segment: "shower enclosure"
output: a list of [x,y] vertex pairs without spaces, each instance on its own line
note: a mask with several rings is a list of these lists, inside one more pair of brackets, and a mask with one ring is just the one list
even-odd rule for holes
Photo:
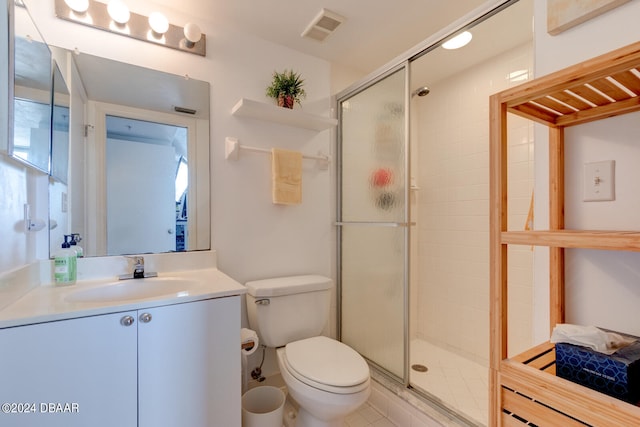
[[[366,83],[338,96],[339,133],[338,140],[338,232],[339,338],[362,354],[377,373],[401,387],[411,390],[433,406],[470,424],[486,425],[488,406],[489,302],[488,103],[489,95],[532,76],[532,30],[533,0],[509,1],[456,31],[468,30],[474,35],[470,45],[456,51],[444,50],[437,42]],[[509,147],[510,169],[520,174],[509,195],[511,222],[527,224],[533,188],[533,125],[523,120],[512,127],[514,145]],[[509,315],[525,329],[532,316],[532,251],[522,247],[512,268],[513,288],[511,295],[518,300],[519,311]],[[510,346],[525,348],[532,343],[530,334],[510,337]]]

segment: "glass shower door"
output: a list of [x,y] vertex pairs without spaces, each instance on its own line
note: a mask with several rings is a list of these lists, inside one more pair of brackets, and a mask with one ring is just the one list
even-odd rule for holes
[[340,284],[340,328],[341,340],[356,350],[371,362],[404,382],[407,350],[407,314],[406,310],[408,273],[408,237],[407,182],[408,168],[406,104],[407,69],[403,66],[365,89],[339,100],[340,126],[340,164],[338,221],[340,252],[339,272]]

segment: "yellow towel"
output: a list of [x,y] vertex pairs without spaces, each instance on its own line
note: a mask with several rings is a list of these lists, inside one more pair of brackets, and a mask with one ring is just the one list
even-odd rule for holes
[[302,200],[302,154],[299,152],[272,148],[272,199],[274,204],[301,204]]

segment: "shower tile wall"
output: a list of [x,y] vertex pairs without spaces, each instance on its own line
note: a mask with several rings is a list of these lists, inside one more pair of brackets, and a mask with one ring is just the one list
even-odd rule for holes
[[[413,129],[419,158],[413,174],[420,189],[412,200],[417,206],[417,238],[413,250],[413,302],[417,309],[412,318],[412,337],[424,339],[484,364],[488,364],[489,346],[489,125],[489,95],[522,82],[518,77],[530,76],[532,71],[532,45],[526,44],[436,83],[429,82],[432,90],[429,95],[414,102],[418,122]],[[527,216],[533,183],[533,125],[523,120],[515,121],[510,115],[510,141],[515,141],[509,150],[510,162],[509,173],[517,177],[509,193],[510,229],[523,229]],[[519,248],[510,267],[511,296],[517,309],[510,312],[511,321],[518,325],[517,331],[530,331],[532,304],[532,252],[526,247]],[[514,348],[525,348],[530,341],[530,333],[509,338]]]

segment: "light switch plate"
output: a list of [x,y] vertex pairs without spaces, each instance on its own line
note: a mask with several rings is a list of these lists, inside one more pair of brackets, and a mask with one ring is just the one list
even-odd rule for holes
[[584,164],[583,201],[611,201],[615,200],[615,160],[609,160],[607,161],[593,162]]

